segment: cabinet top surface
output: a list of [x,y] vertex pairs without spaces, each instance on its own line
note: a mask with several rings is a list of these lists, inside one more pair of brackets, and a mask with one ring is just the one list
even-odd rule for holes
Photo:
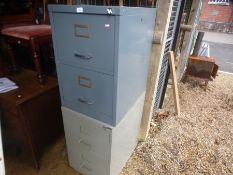
[[46,76],[46,82],[43,86],[39,84],[37,79],[36,78],[36,74],[34,71],[26,70],[22,70],[19,74],[15,74],[8,76],[7,77],[18,85],[19,88],[8,92],[6,93],[1,93],[0,96],[0,104],[3,103],[9,103],[13,104],[18,105],[37,96],[46,92],[47,91],[56,87],[58,87],[58,84],[56,79],[52,77]]
[[131,15],[135,15],[145,13],[145,14],[149,12],[155,11],[155,8],[136,7],[132,7],[116,6],[104,6],[86,5],[49,5],[49,11],[52,12],[61,12],[81,14],[92,14],[103,15],[118,16]]

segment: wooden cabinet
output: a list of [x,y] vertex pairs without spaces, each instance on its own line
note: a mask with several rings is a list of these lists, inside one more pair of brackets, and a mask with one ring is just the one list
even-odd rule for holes
[[57,81],[56,79],[51,77],[46,77],[48,82],[44,85],[39,85],[35,77],[36,73],[28,70],[24,70],[19,74],[9,76],[10,79],[16,83],[20,87],[17,89],[6,93],[0,94],[0,109],[2,112],[1,118],[4,123],[4,127],[10,132],[14,139],[22,142],[27,150],[31,153],[35,166],[39,169],[39,162],[40,158],[43,148],[53,141],[59,136],[63,133],[62,115],[61,114],[59,93]]

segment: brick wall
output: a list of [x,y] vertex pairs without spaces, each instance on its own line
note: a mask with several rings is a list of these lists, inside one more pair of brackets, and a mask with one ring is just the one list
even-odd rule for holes
[[218,22],[222,22],[227,23],[233,22],[233,0],[230,0],[230,5],[228,6],[222,5],[218,5],[208,4],[208,0],[204,0],[203,6],[202,9],[200,21]]

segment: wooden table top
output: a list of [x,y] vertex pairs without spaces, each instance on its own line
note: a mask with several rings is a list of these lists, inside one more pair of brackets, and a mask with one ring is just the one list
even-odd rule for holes
[[5,76],[14,82],[15,82],[18,87],[19,85],[19,88],[5,93],[0,93],[0,104],[1,102],[8,103],[18,105],[26,101],[31,99],[36,96],[45,92],[50,89],[57,87],[58,85],[57,79],[49,76],[45,76],[46,83],[43,85],[39,84],[36,72],[29,70],[23,69],[25,70],[21,70],[21,72],[17,74],[13,74],[8,76]]

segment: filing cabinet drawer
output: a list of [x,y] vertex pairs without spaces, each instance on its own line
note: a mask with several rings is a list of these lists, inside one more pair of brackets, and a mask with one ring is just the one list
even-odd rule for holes
[[79,113],[76,113],[70,110],[62,109],[64,126],[65,130],[66,140],[69,143],[75,143],[77,149],[82,149],[80,150],[86,151],[94,155],[99,156],[106,160],[110,154],[111,129],[109,129],[105,127],[101,124],[100,123],[91,121],[90,118]]
[[59,61],[86,68],[110,74],[113,74],[114,58],[114,16],[94,15],[89,14],[89,15],[69,13],[53,13],[54,19],[53,23],[56,27],[53,29],[56,36],[56,40],[55,42],[57,50],[56,51],[57,54],[56,57]]
[[[59,65],[60,74],[60,78],[63,85],[61,92],[63,105],[72,109],[78,112],[80,112],[98,120],[107,120],[103,121],[108,123],[112,120],[113,86],[113,77],[108,75],[90,71],[66,65]],[[105,118],[102,117],[105,116]]]
[[109,161],[108,159],[104,159],[100,156],[95,155],[83,149],[80,149],[78,144],[76,143],[78,142],[68,142],[67,140],[67,146],[68,158],[70,166],[72,167],[81,173],[85,175],[109,175],[108,171],[109,169]]

